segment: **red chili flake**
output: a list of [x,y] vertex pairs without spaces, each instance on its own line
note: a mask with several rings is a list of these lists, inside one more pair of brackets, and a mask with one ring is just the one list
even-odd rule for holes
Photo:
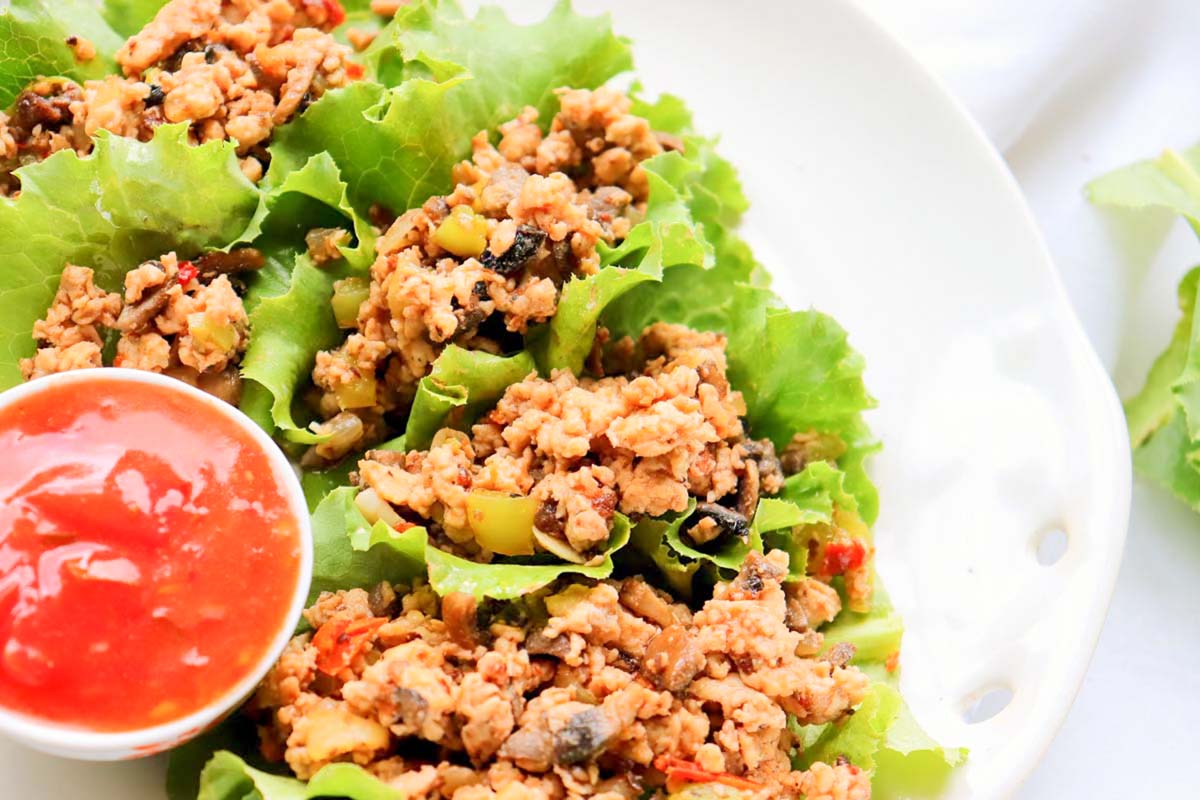
[[364,67],[359,64],[348,61],[345,68],[347,76],[352,80],[359,80],[363,78],[364,74]]
[[860,540],[854,540],[833,542],[825,546],[825,559],[822,574],[827,575],[841,575],[862,565],[866,556],[866,549]]
[[654,767],[667,776],[668,790],[673,791],[686,784],[705,783],[716,783],[739,789],[754,791],[764,788],[759,784],[744,778],[725,773],[712,772],[704,769],[695,762],[664,755],[654,760]]
[[334,27],[341,25],[346,20],[346,13],[339,0],[322,0],[324,6],[329,16],[328,22]]
[[885,667],[888,672],[895,672],[899,665],[900,653],[899,649],[890,654],[885,661]]
[[189,283],[197,277],[199,272],[196,266],[190,261],[184,261],[179,264],[177,276],[180,284],[185,285]]

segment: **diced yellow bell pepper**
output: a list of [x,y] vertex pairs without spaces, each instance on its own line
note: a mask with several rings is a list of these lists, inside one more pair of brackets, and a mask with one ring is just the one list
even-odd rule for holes
[[492,552],[504,555],[529,555],[534,554],[533,524],[538,504],[533,498],[483,490],[473,490],[468,495],[467,502],[468,522],[476,540],[480,546]]

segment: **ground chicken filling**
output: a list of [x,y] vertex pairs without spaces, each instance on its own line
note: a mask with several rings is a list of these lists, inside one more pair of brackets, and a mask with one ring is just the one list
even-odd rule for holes
[[[562,286],[571,277],[595,273],[599,267],[598,243],[619,243],[643,214],[649,186],[641,162],[679,144],[673,138],[656,134],[646,120],[630,113],[631,101],[617,90],[559,90],[561,108],[544,135],[532,107],[499,128],[500,139],[494,147],[484,131],[475,136],[473,158],[457,165],[452,173],[457,188],[395,218],[377,244],[378,256],[368,281],[347,280],[336,286],[337,297],[360,297],[356,314],[343,321],[353,331],[341,348],[319,354],[312,377],[321,394],[313,401],[322,420],[347,415],[359,418],[367,429],[382,430],[381,416],[407,410],[418,383],[447,344],[498,353],[521,347],[518,335],[554,316]],[[338,456],[365,443],[349,440]]]
[[[192,141],[236,140],[244,173],[253,180],[261,178],[266,161],[266,143],[272,132],[329,89],[347,84],[361,69],[347,61],[350,50],[326,33],[345,19],[340,4],[329,0],[170,0],[142,30],[128,40],[115,56],[124,74],[78,84],[58,77],[38,80],[21,93],[9,113],[0,113],[0,194],[13,194],[20,189],[13,170],[67,148],[84,155],[92,149],[94,134],[103,129],[122,136],[148,140],[158,125],[188,121]],[[76,53],[86,40],[77,40]]]
[[26,380],[64,371],[102,366],[107,333],[116,338],[112,365],[166,374],[190,383],[235,405],[239,401],[242,383],[237,368],[248,341],[248,317],[235,287],[238,273],[262,267],[263,259],[258,251],[246,248],[229,253],[213,252],[193,261],[180,261],[173,252],[142,264],[125,275],[123,293],[107,292],[95,285],[93,269],[67,264],[54,300],[43,319],[36,322],[32,331],[38,347],[33,357],[21,360],[21,370]]
[[745,800],[806,797],[810,800],[864,800],[870,796],[869,774],[844,760],[796,772],[790,759],[797,747],[787,723],[818,724],[844,719],[864,697],[870,680],[849,662],[854,648],[842,644],[816,657],[817,628],[840,611],[837,591],[813,578],[787,583],[787,555],[752,553],[734,580],[716,585],[712,598],[696,613],[639,579],[581,583],[516,604],[479,606],[469,594],[437,596],[426,587],[359,589],[323,595],[305,614],[315,631],[294,638],[247,709],[259,719],[262,753],[306,779],[331,762],[356,762],[412,800],[488,800],[499,798],[629,800],[676,790],[698,780],[737,789]]
[[[581,379],[566,371],[555,371],[548,380],[534,374],[508,388],[493,410],[473,427],[471,436],[448,428],[440,431],[428,451],[370,451],[358,466],[359,504],[365,515],[401,527],[417,524],[428,528],[436,546],[476,560],[547,553],[575,563],[595,563],[603,557],[617,511],[635,520],[694,510],[682,524],[683,536],[700,549],[719,547],[734,538],[746,543],[760,498],[780,493],[786,474],[801,471],[808,462],[840,456],[830,438],[808,433],[797,436],[779,458],[771,441],[749,439],[742,418],[747,411],[741,393],[732,389],[726,377],[725,337],[660,322],[646,329],[636,343],[627,338],[611,347],[607,364],[621,374]],[[872,592],[870,535],[855,515],[845,515],[829,526],[812,526],[809,571],[826,579],[843,576],[852,608],[866,611]]]

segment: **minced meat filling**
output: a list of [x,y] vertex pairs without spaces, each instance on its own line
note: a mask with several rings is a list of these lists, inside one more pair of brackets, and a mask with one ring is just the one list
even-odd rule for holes
[[302,779],[331,762],[358,763],[412,800],[489,800],[493,798],[594,798],[630,800],[660,791],[677,763],[740,779],[744,798],[818,798],[865,800],[870,794],[868,774],[843,760],[795,772],[790,759],[797,746],[787,727],[789,716],[802,724],[833,722],[848,716],[868,691],[868,678],[842,656],[804,657],[806,639],[821,637],[808,626],[797,628],[788,610],[787,555],[752,553],[736,579],[715,586],[713,597],[695,614],[637,578],[574,585],[521,606],[479,608],[468,594],[439,598],[424,586],[396,594],[390,586],[325,594],[305,614],[316,631],[295,637],[259,689],[248,710],[259,719],[263,755],[286,763]]
[[241,249],[229,254],[216,252],[191,261],[179,261],[174,252],[143,264],[125,274],[123,294],[106,292],[96,286],[92,269],[68,264],[64,269],[55,298],[45,317],[34,324],[33,335],[38,344],[35,355],[20,362],[25,380],[76,369],[102,366],[103,330],[118,334],[113,366],[163,373],[195,385],[235,405],[240,397],[241,381],[237,367],[248,341],[248,317],[229,274],[262,266],[262,255],[252,249]]
[[742,396],[726,381],[725,337],[659,322],[646,330],[636,345],[625,343],[641,355],[641,364],[627,375],[581,379],[566,371],[555,371],[548,380],[532,375],[507,389],[493,410],[474,426],[472,436],[443,430],[429,451],[369,454],[359,465],[359,482],[408,517],[435,527],[472,556],[467,507],[472,491],[531,497],[537,504],[534,531],[539,548],[581,562],[602,550],[609,537],[614,512],[654,516],[685,511],[693,498],[701,504],[685,532],[701,545],[724,535],[745,539],[760,495],[778,494],[784,480],[770,441],[747,441],[741,417],[747,412]]
[[322,392],[317,406],[323,419],[347,412],[368,418],[406,409],[421,378],[448,343],[500,354],[512,336],[554,316],[562,284],[573,276],[593,274],[599,267],[598,243],[619,243],[643,214],[648,193],[647,176],[640,163],[665,149],[647,121],[630,113],[632,102],[620,92],[604,88],[596,90],[560,89],[561,109],[543,135],[532,107],[499,128],[499,142],[493,147],[485,131],[475,136],[473,158],[453,168],[454,191],[400,215],[377,242],[378,257],[371,270],[370,294],[359,308],[355,329],[341,347],[318,355],[312,379]]
[[69,147],[82,155],[92,150],[92,135],[103,129],[118,135],[147,140],[161,123],[191,122],[191,141],[236,140],[244,172],[254,181],[263,175],[265,144],[271,132],[329,89],[348,84],[357,69],[347,61],[350,51],[326,32],[340,22],[332,4],[307,0],[170,0],[144,29],[130,38],[115,56],[125,75],[84,82],[82,86],[66,79],[41,79],[23,91],[8,114],[0,113],[0,193],[7,194],[20,190],[13,170]]

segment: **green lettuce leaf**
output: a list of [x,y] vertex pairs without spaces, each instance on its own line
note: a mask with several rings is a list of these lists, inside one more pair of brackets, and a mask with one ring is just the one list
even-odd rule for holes
[[314,577],[309,600],[315,599],[321,592],[358,587],[369,588],[381,581],[404,582],[426,575],[437,593],[466,592],[480,598],[512,599],[536,590],[567,574],[577,574],[598,579],[608,577],[613,571],[613,555],[629,542],[630,522],[622,515],[616,514],[609,541],[600,563],[586,566],[567,563],[477,563],[449,554],[429,545],[425,528],[415,527],[398,533],[380,521],[370,526],[353,501],[358,491],[352,487],[341,487],[333,490],[321,501],[313,515],[314,552]]
[[[337,167],[328,153],[312,156],[306,164],[263,195],[257,212],[240,238],[266,253],[268,266],[252,277],[246,296],[252,334],[242,365],[242,376],[266,390],[269,400],[259,391],[246,392],[241,408],[270,432],[280,429],[289,440],[310,445],[321,438],[298,425],[291,414],[297,389],[309,376],[318,351],[336,346],[343,339],[330,305],[335,280],[353,275],[366,276],[374,256],[375,231],[351,207]],[[317,267],[305,253],[304,233],[316,227],[341,227],[352,231],[354,241],[339,248],[344,259]]]
[[1137,163],[1117,170],[1093,181],[1086,188],[1087,197],[1095,204],[1134,210],[1162,208],[1184,216],[1195,230],[1200,234],[1200,147],[1195,147],[1181,153],[1168,149],[1158,158]]
[[357,765],[346,763],[329,764],[317,772],[307,783],[293,778],[271,774],[251,767],[241,758],[228,751],[220,751],[214,755],[202,772],[198,800],[313,800],[317,798],[337,797],[346,800],[404,800],[403,793],[386,785]]
[[[700,562],[707,562],[726,570],[738,570],[751,550],[762,550],[762,544],[758,528],[752,525],[749,537],[745,540],[729,536],[718,538],[715,545],[702,548],[691,545],[682,538],[682,522],[690,516],[695,509],[696,501],[690,499],[688,509],[680,515],[678,523],[669,525],[664,532],[665,544],[682,558]],[[673,514],[671,520],[675,522]]]
[[205,767],[217,752],[223,750],[246,754],[255,766],[266,766],[253,761],[257,758],[259,740],[255,723],[247,716],[234,713],[214,727],[170,751],[166,771],[166,792],[168,800],[196,800],[200,787],[201,775]]
[[94,267],[98,284],[109,290],[119,289],[125,272],[145,260],[173,250],[186,259],[207,247],[222,246],[237,239],[255,213],[260,195],[240,171],[233,145],[225,142],[188,146],[184,124],[158,127],[152,140],[145,143],[100,132],[94,153],[81,159],[72,151],[62,151],[40,163],[18,170],[23,190],[16,199],[0,198],[0,325],[0,390],[20,382],[19,359],[33,354],[32,326],[52,302],[62,269],[67,262]]
[[343,339],[330,305],[333,276],[313,264],[307,256],[298,256],[285,294],[261,299],[250,314],[252,335],[242,365],[242,375],[264,389],[269,396],[267,419],[261,419],[262,398],[257,392],[246,393],[241,408],[271,434],[278,428],[288,440],[308,445],[320,441],[321,437],[297,425],[292,414],[292,402],[297,389],[310,373],[317,352],[337,345]]
[[825,462],[815,462],[806,466],[805,470],[788,478],[778,498],[761,498],[753,522],[754,529],[760,533],[765,550],[781,549],[789,554],[789,576],[794,579],[805,577],[808,557],[808,537],[804,535],[805,526],[832,523],[835,508],[857,512],[857,500],[845,488],[845,473]]
[[751,436],[772,438],[778,448],[787,444],[795,433],[813,430],[839,435],[849,448],[838,464],[847,474],[847,488],[855,494],[861,515],[869,525],[877,515],[878,501],[874,486],[866,475],[864,461],[877,447],[862,418],[862,412],[875,406],[862,378],[864,360],[849,344],[845,331],[830,317],[815,311],[787,311],[780,299],[767,289],[739,282],[729,273],[741,267],[719,263],[710,271],[682,265],[666,272],[661,283],[636,288],[609,305],[601,320],[615,335],[637,336],[649,323],[665,321],[723,333],[728,337],[729,380],[745,397]]
[[343,44],[350,44],[347,36],[348,30],[355,29],[369,33],[378,33],[389,21],[382,16],[373,12],[370,7],[370,0],[342,0],[342,5],[346,13],[345,22],[333,31],[333,37]]
[[661,280],[665,268],[688,264],[703,269],[711,267],[714,258],[712,246],[705,240],[702,230],[692,218],[685,189],[690,177],[699,173],[700,167],[678,153],[668,152],[643,162],[650,189],[645,219],[632,228],[627,238],[614,248],[601,243],[599,250],[602,268],[598,273],[584,278],[574,278],[564,287],[555,316],[550,322],[531,333],[530,346],[544,375],[555,369],[567,369],[578,374],[592,348],[598,320],[608,305],[640,284]]
[[866,613],[843,610],[834,621],[822,628],[821,632],[824,637],[823,648],[826,652],[836,644],[845,642],[855,645],[856,651],[851,663],[861,666],[873,664],[885,664],[889,658],[900,651],[904,630],[903,622],[876,576],[871,610]]
[[417,450],[427,449],[435,433],[445,426],[466,431],[483,411],[494,406],[509,385],[519,382],[536,369],[532,356],[523,351],[507,358],[480,351],[469,351],[451,344],[435,361],[430,373],[419,382],[405,432],[406,448]]
[[631,550],[640,555],[641,559],[659,570],[673,591],[685,597],[691,597],[694,577],[704,562],[684,557],[667,543],[669,538],[678,538],[678,529],[691,513],[692,507],[684,512],[666,515],[660,518],[646,517],[638,521],[631,533]]
[[472,122],[462,133],[469,137],[516,116],[528,104],[538,109],[544,125],[548,123],[558,106],[555,90],[560,87],[593,88],[633,66],[628,43],[613,34],[608,14],[588,18],[575,13],[568,1],[558,2],[545,19],[533,25],[515,25],[498,6],[484,6],[472,20],[454,0],[420,0],[400,10],[363,56],[374,77],[387,86],[397,86],[414,77],[443,81],[467,72],[474,78],[470,84],[447,98],[446,115]]
[[[29,82],[40,76],[63,76],[79,81],[102,78],[117,69],[113,57],[125,40],[107,24],[96,3],[85,0],[11,0],[0,5],[0,108],[7,108]],[[84,37],[96,47],[96,57],[86,62],[78,62],[65,40],[71,36]]]
[[368,524],[354,502],[357,489],[346,486],[330,491],[318,505],[312,516],[312,526],[314,542],[314,565],[309,604],[322,592],[354,588],[370,588],[382,581],[405,582],[425,574],[426,535],[423,528],[412,528],[399,534],[383,523]]
[[1187,422],[1183,410],[1177,410],[1168,423],[1159,428],[1133,451],[1133,464],[1138,473],[1166,488],[1181,501],[1200,513],[1200,445],[1188,435]]
[[538,590],[565,575],[579,575],[597,580],[609,577],[613,570],[613,555],[630,541],[630,520],[619,513],[614,516],[612,532],[600,563],[591,565],[579,565],[562,562],[546,564],[484,563],[473,562],[431,547],[426,552],[430,584],[440,596],[454,591],[470,594],[479,599],[486,597],[503,600],[511,600]]
[[[1132,446],[1134,465],[1139,474],[1161,485],[1193,509],[1200,512],[1200,322],[1195,315],[1200,266],[1187,272],[1177,289],[1180,318],[1168,346],[1151,367],[1142,390],[1124,403]],[[1093,181],[1087,188],[1088,197],[1097,204],[1135,210],[1158,207],[1182,215],[1200,236],[1200,146],[1181,153],[1168,149],[1160,157],[1128,166]]]
[[630,67],[629,48],[613,36],[607,17],[586,18],[576,15],[565,3],[556,7],[546,22],[533,26],[514,26],[497,9],[484,10],[476,21],[468,20],[454,2],[419,2],[401,10],[365,55],[392,89],[367,80],[327,93],[296,120],[276,131],[266,185],[275,185],[314,154],[328,151],[342,171],[352,204],[363,213],[375,202],[399,213],[451,188],[450,169],[471,152],[470,139],[481,130],[489,130],[517,114],[526,105],[536,105],[549,115],[557,105],[552,89],[559,86],[594,87]]
[[797,759],[797,768],[806,768],[815,762],[835,763],[839,757],[845,757],[854,765],[872,773],[873,796],[881,798],[916,797],[933,797],[942,789],[952,769],[965,761],[967,751],[963,748],[942,748],[923,732],[897,690],[883,683],[873,683],[854,715],[842,722],[816,726],[797,726],[797,732],[804,747]]
[[159,10],[166,4],[167,0],[101,0],[100,5],[103,17],[113,29],[122,36],[129,37],[141,30],[148,22],[152,20]]

